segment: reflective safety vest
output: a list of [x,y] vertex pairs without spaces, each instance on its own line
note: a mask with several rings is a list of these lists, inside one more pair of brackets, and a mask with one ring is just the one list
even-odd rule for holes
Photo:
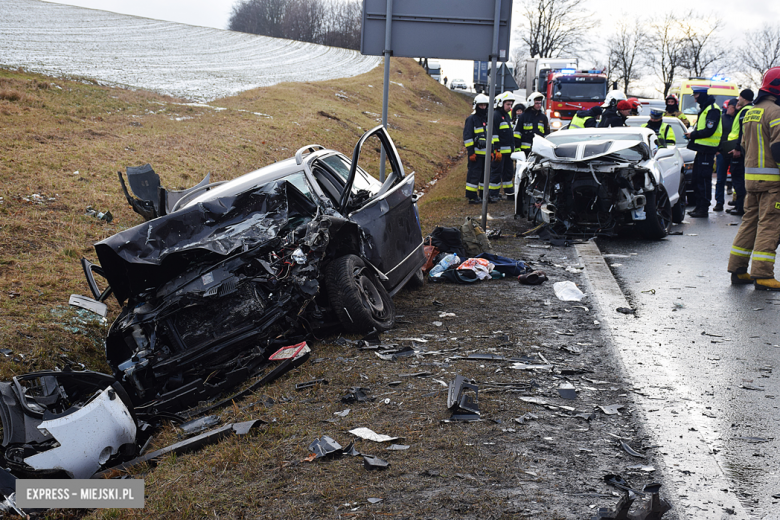
[[[664,148],[676,145],[676,140],[674,132],[671,126],[667,124],[662,122],[661,125],[657,131],[655,131],[657,136],[659,140],[659,146]],[[646,123],[641,126],[644,127],[648,127],[648,123]]]
[[[707,138],[695,139],[695,143],[711,147],[716,150],[719,146],[722,133],[722,123],[721,118],[718,118],[717,128],[713,134]],[[707,115],[710,110],[714,108],[718,110],[714,103],[705,108],[699,116],[696,122],[696,130],[705,130]]]
[[581,117],[575,114],[571,121],[571,122],[568,128],[571,129],[581,128],[585,128],[585,125],[589,120],[594,119],[593,116]]
[[734,141],[738,139],[740,132],[740,128],[742,123],[741,119],[744,113],[746,113],[753,105],[746,105],[736,113],[729,133],[727,137],[727,141]]
[[770,129],[780,125],[780,116],[773,120],[764,120],[767,113],[766,108],[754,106],[747,111],[743,120],[744,128],[743,144],[747,140],[745,157],[745,181],[780,181],[780,170],[774,160],[767,139]]

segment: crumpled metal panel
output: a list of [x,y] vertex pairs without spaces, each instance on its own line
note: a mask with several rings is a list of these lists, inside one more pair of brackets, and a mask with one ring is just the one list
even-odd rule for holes
[[136,442],[136,424],[130,412],[112,387],[104,390],[88,404],[68,415],[42,422],[37,428],[42,431],[46,431],[58,441],[60,446],[26,458],[25,463],[38,470],[62,469],[73,478],[82,479],[89,478],[118,451],[123,444],[131,444]]

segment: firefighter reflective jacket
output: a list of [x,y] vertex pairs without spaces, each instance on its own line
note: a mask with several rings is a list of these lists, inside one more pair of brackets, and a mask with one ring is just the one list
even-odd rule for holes
[[494,124],[494,132],[498,137],[499,149],[502,154],[511,154],[514,149],[514,134],[511,116],[501,108],[497,108],[494,112],[493,120]]
[[750,191],[764,191],[780,183],[780,172],[777,161],[772,152],[772,148],[780,148],[780,106],[775,105],[776,97],[768,95],[759,99],[746,113],[744,119],[742,145],[745,156],[745,174],[746,188]]
[[752,108],[754,104],[750,103],[740,109],[735,115],[727,139],[727,150],[737,150],[742,152],[741,142],[743,134],[743,126],[744,118],[748,110]]
[[[466,147],[468,157],[475,154],[484,156],[486,152],[487,126],[487,117],[474,113],[467,118],[464,126],[463,135],[464,146]],[[498,143],[498,136],[494,134],[492,137],[493,149],[495,149]]]
[[595,127],[597,123],[596,118],[590,115],[589,111],[585,110],[576,112],[574,117],[573,117],[569,126],[567,127],[570,129]]
[[531,152],[534,135],[547,136],[550,132],[548,119],[544,113],[530,108],[524,112],[520,121],[521,143],[521,149],[526,152]]

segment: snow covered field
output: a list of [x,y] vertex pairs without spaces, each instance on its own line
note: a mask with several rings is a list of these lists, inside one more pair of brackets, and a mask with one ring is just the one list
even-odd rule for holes
[[58,77],[87,77],[104,84],[149,90],[195,101],[206,102],[254,88],[285,82],[319,81],[359,75],[376,67],[382,58],[362,55],[356,51],[222,30],[187,25],[33,0],[0,0],[0,68],[19,68]]

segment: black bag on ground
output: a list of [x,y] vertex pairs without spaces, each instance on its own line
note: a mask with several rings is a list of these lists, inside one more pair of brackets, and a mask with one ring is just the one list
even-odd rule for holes
[[436,227],[432,232],[430,236],[432,245],[438,248],[441,253],[454,253],[460,258],[464,260],[467,256],[462,242],[460,229],[452,227]]

